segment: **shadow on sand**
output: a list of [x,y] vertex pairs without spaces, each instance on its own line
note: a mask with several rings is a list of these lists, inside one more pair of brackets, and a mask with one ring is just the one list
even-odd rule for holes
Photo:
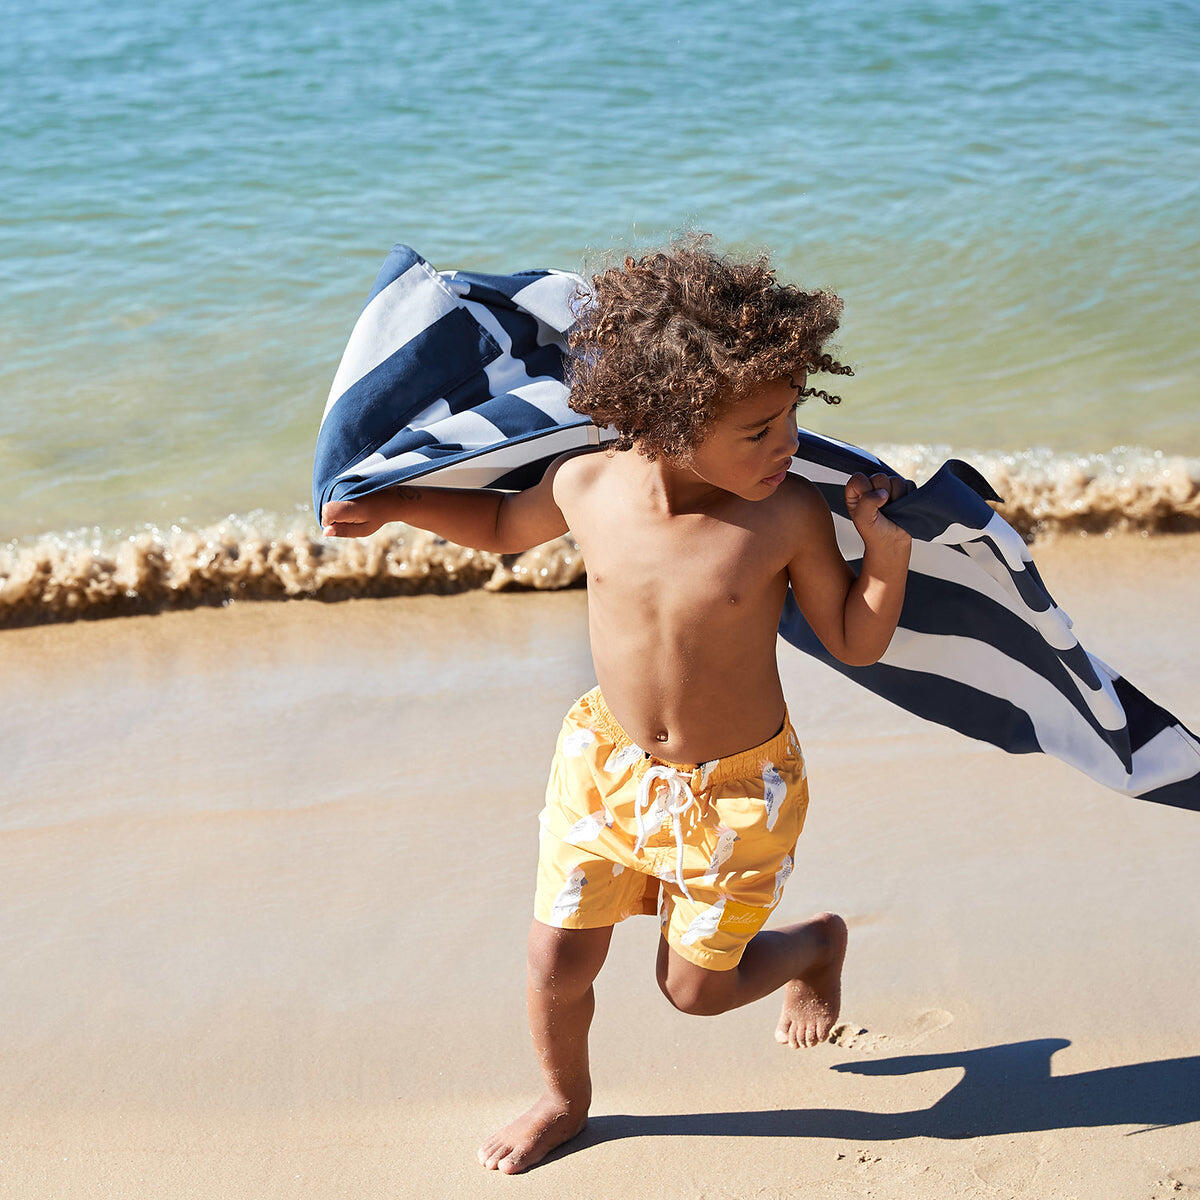
[[605,1115],[592,1118],[584,1132],[542,1161],[550,1162],[588,1146],[625,1138],[653,1136],[710,1136],[831,1138],[849,1141],[891,1140],[915,1137],[961,1139],[1019,1132],[1139,1124],[1132,1133],[1200,1121],[1200,1055],[1052,1076],[1050,1069],[1052,1053],[1071,1044],[1067,1039],[1048,1038],[942,1054],[913,1055],[834,1065],[832,1071],[873,1076],[890,1076],[953,1068],[962,1069],[964,1077],[933,1105],[925,1109],[895,1113],[813,1108],[650,1115]]

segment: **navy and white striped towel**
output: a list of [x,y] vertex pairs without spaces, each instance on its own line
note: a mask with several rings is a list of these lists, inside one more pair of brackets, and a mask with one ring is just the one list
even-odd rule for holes
[[[963,461],[950,458],[923,486],[886,505],[886,515],[914,538],[900,625],[882,659],[869,667],[849,667],[828,654],[803,617],[789,588],[779,632],[787,641],[906,710],[1013,753],[1041,752],[1055,755],[1116,792],[1200,811],[1200,741],[1182,724],[1077,642],[1068,615],[1054,604],[1022,539],[985,501],[1001,501],[979,472]],[[538,482],[550,461],[565,450],[609,441],[615,434],[568,409],[563,364],[567,333],[580,310],[583,280],[571,271],[533,270],[503,276],[435,270],[412,248],[397,244],[382,266],[338,368],[316,443],[313,502],[317,518],[328,500],[350,499],[419,478],[434,486],[522,491]],[[845,509],[844,483],[855,471],[898,473],[866,450],[801,429],[800,446],[791,468],[819,486],[832,512],[840,550],[857,575],[864,546]]]

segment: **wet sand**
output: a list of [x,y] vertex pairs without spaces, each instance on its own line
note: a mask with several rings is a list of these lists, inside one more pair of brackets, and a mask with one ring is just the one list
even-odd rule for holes
[[[903,713],[781,643],[784,690],[808,760],[812,806],[777,924],[832,907],[851,924],[839,1041],[797,1053],[774,1043],[775,997],[713,1019],[676,1013],[654,986],[655,920],[623,923],[596,986],[593,1122],[583,1136],[524,1177],[499,1177],[476,1164],[475,1145],[535,1098],[539,1080],[524,1018],[523,947],[531,909],[537,814],[561,713],[592,683],[582,591],[242,605],[0,632],[3,787],[0,791],[0,990],[0,1195],[27,1197],[525,1196],[918,1197],[1157,1198],[1200,1190],[1200,991],[1198,983],[1200,816],[1121,797],[1046,756],[1009,756]],[[1084,644],[1195,729],[1200,725],[1199,536],[1068,538],[1032,548],[1042,575]]]

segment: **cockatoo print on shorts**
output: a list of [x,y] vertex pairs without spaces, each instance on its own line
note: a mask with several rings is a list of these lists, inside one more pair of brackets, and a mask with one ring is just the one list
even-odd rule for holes
[[576,867],[570,874],[556,897],[551,910],[551,918],[560,924],[564,920],[575,915],[579,908],[582,887],[586,885],[587,879],[582,867]]
[[772,831],[776,823],[781,805],[786,793],[786,786],[781,776],[773,763],[768,762],[763,766],[762,777],[764,788],[764,803],[766,811],[766,826],[768,831]]
[[713,934],[717,929],[723,914],[727,897],[722,895],[716,903],[692,919],[681,939],[682,944],[689,946],[701,938]]
[[788,854],[784,858],[779,869],[775,875],[774,893],[771,904],[772,909],[779,903],[785,885],[793,870],[794,862],[792,855]]
[[707,885],[714,883],[720,869],[733,853],[734,843],[738,838],[736,832],[722,823],[717,826],[718,839],[705,874],[699,878],[698,883]]
[[659,787],[656,792],[650,804],[643,812],[643,825],[644,835],[647,839],[659,831],[667,817],[667,808],[670,802],[670,797],[667,789]]
[[594,840],[607,828],[611,828],[614,822],[614,815],[606,808],[602,808],[576,821],[561,840],[578,846],[586,842]]
[[803,759],[802,750],[793,730],[789,728],[788,735],[789,746],[793,754],[802,758],[800,779],[804,780],[807,774],[806,763]]
[[623,747],[612,750],[603,765],[603,769],[609,773],[618,773],[633,765],[644,757],[644,751],[634,743]]
[[596,743],[597,739],[595,732],[588,727],[579,727],[572,730],[562,738],[562,750],[565,757],[580,757],[587,747]]

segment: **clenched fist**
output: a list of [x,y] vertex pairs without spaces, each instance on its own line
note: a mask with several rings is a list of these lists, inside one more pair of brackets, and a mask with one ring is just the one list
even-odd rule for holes
[[882,506],[915,490],[916,486],[913,481],[881,472],[868,476],[862,472],[856,472],[845,483],[845,501],[848,514],[865,544],[891,544],[911,540],[910,535],[880,512]]

